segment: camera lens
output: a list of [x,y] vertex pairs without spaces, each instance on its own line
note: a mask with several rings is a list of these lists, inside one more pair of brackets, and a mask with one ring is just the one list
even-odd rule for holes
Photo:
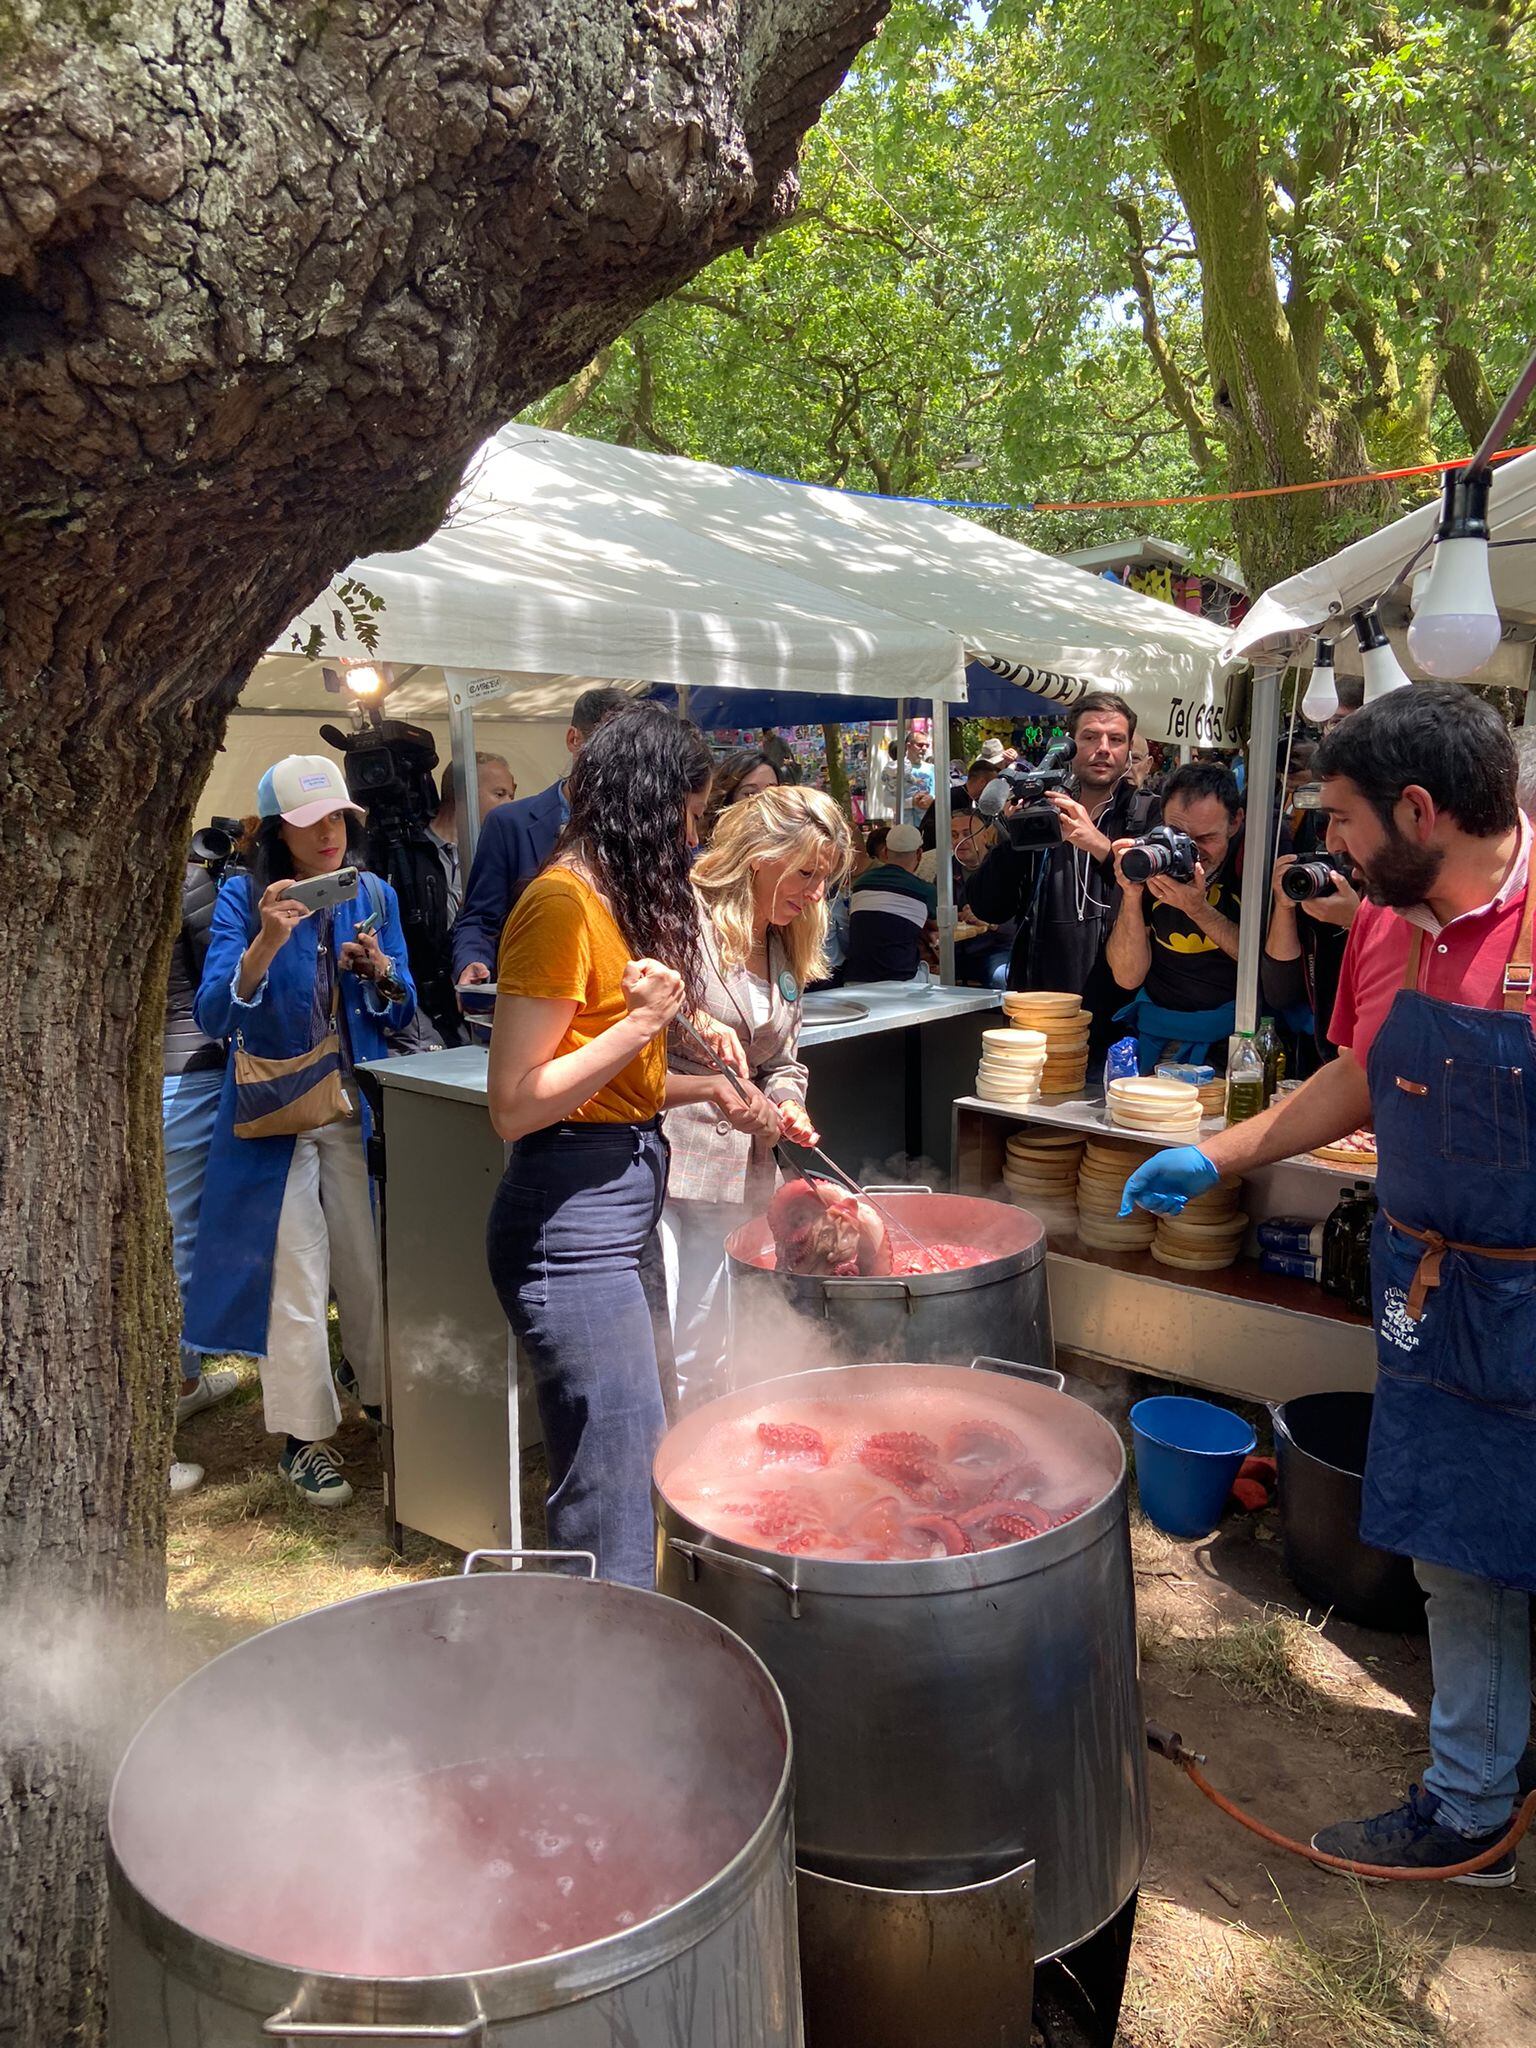
[[1284,871],[1281,881],[1282,892],[1290,901],[1302,901],[1334,893],[1339,875],[1330,862],[1317,860],[1308,862],[1297,862]]
[[1121,862],[1123,873],[1128,879],[1139,882],[1161,873],[1169,866],[1170,856],[1168,847],[1155,844],[1138,844],[1126,849]]

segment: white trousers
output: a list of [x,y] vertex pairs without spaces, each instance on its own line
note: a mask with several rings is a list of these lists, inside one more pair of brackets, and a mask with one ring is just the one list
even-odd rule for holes
[[335,1290],[343,1352],[356,1374],[362,1399],[371,1405],[381,1400],[383,1379],[381,1282],[369,1183],[359,1125],[351,1120],[298,1136],[286,1182],[275,1247],[266,1357],[260,1365],[266,1429],[307,1441],[326,1441],[340,1424],[340,1409],[332,1377],[327,1325],[328,1296]]
[[727,1391],[728,1287],[723,1240],[750,1217],[745,1204],[667,1200],[660,1224],[672,1325],[680,1407],[685,1409]]

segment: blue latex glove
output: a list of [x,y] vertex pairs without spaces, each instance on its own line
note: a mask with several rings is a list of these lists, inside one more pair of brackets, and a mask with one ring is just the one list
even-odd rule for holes
[[1119,1217],[1129,1217],[1137,1206],[1156,1214],[1178,1215],[1189,1201],[1217,1184],[1221,1173],[1205,1154],[1194,1146],[1179,1146],[1160,1151],[1143,1163],[1127,1180]]

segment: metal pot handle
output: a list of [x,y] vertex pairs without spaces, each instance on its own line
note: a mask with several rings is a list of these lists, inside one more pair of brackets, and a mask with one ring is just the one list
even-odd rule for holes
[[906,1183],[898,1184],[865,1184],[864,1193],[873,1196],[914,1194],[931,1195],[935,1192],[931,1185]]
[[749,1559],[675,1537],[668,1537],[668,1548],[685,1558],[690,1581],[698,1581],[704,1561],[730,1575],[761,1580],[771,1584],[787,1597],[791,1618],[800,1618],[800,1595],[798,1586],[770,1567]]
[[461,1571],[462,1576],[474,1575],[478,1562],[485,1560],[517,1560],[521,1566],[533,1563],[546,1563],[556,1569],[560,1564],[579,1563],[585,1566],[582,1576],[592,1581],[596,1578],[596,1555],[588,1551],[570,1551],[523,1549],[484,1549],[474,1549],[466,1555]]
[[348,2039],[390,2042],[485,2042],[485,2019],[479,2013],[460,2022],[354,2022],[337,2019],[302,2019],[295,2016],[291,2007],[269,2017],[261,2026],[266,2037],[287,2040],[327,2040]]
[[1065,1387],[1064,1375],[1058,1371],[999,1357],[979,1356],[973,1358],[970,1363],[971,1369],[999,1369],[1009,1374],[1034,1380],[1045,1384],[1062,1393]]

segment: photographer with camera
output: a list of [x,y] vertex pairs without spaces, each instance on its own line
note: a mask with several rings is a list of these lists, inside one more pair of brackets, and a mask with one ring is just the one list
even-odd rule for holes
[[1131,1021],[1140,1043],[1140,1070],[1150,1074],[1161,1057],[1199,1059],[1234,1030],[1244,809],[1232,772],[1213,762],[1193,762],[1171,775],[1163,796],[1163,823],[1138,838],[1117,840],[1113,853],[1122,896],[1106,950],[1107,964],[1120,990],[1134,992],[1117,1019]]
[[1343,863],[1324,853],[1310,859],[1286,853],[1276,861],[1272,876],[1273,905],[1260,968],[1264,1003],[1283,1020],[1301,1058],[1289,1067],[1301,1079],[1337,1054],[1328,1036],[1349,931],[1361,900]]
[[1076,991],[1093,1014],[1091,1052],[1100,1057],[1113,1038],[1113,1014],[1122,1001],[1104,960],[1118,895],[1112,855],[1112,842],[1144,833],[1159,817],[1158,798],[1139,792],[1128,770],[1136,716],[1120,696],[1092,691],[1068,713],[1071,760],[1061,768],[1043,764],[1039,771],[1013,770],[987,786],[977,804],[978,820],[998,826],[999,842],[968,880],[964,900],[979,921],[994,928],[1018,921],[1008,973],[1009,988]]

